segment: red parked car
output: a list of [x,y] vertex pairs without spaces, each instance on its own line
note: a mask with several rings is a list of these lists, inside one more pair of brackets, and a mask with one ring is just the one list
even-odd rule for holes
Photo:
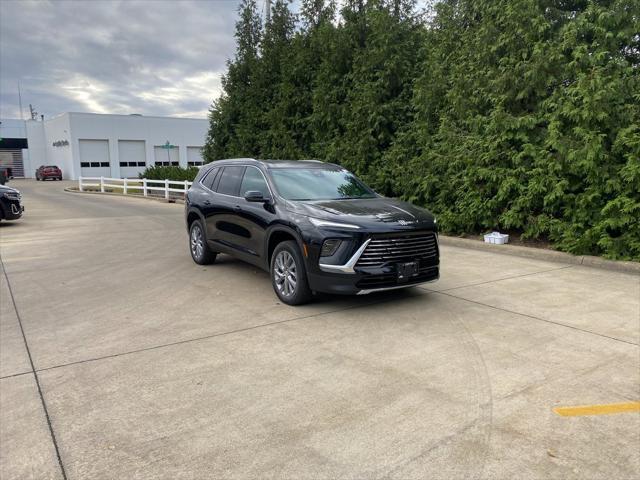
[[36,170],[35,177],[37,181],[49,179],[57,180],[62,180],[62,172],[60,168],[54,165],[52,166],[41,166]]

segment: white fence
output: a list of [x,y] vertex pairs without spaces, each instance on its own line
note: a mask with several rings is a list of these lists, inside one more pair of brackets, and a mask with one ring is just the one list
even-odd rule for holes
[[124,195],[131,194],[136,195],[160,197],[164,196],[168,201],[171,197],[171,193],[176,193],[184,195],[193,182],[185,181],[155,180],[145,179],[137,179],[98,177],[84,177],[80,176],[78,180],[78,185],[79,191],[98,189],[102,194],[107,190],[121,190]]

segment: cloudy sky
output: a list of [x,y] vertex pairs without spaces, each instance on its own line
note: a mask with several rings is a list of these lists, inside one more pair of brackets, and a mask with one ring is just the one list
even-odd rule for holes
[[85,0],[45,1],[0,0],[0,118],[21,118],[18,104],[18,82],[21,86],[24,115],[28,117],[28,104],[33,104],[36,110],[47,117],[68,111],[196,117],[204,117],[212,101],[220,92],[220,78],[226,69],[225,63],[235,52],[233,33],[239,0],[200,0],[179,2],[171,0]]
[[[221,76],[226,70],[226,62],[235,52],[234,32],[239,0],[0,0],[0,118],[20,118],[18,90],[20,84],[24,116],[28,119],[30,103],[39,114],[49,117],[68,111],[127,114],[162,115],[204,118],[211,103],[221,93]],[[300,0],[292,0],[291,10],[298,11]],[[256,0],[260,10],[264,13],[265,0]],[[418,6],[423,7],[434,0],[418,0]]]

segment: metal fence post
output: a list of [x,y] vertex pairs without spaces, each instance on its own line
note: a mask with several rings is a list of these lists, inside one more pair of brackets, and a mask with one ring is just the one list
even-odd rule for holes
[[123,194],[126,195],[127,195],[127,178],[124,178],[123,181]]
[[147,197],[147,179],[145,178],[143,178],[143,196],[146,197]]
[[186,200],[187,191],[189,187],[189,183],[188,180],[185,180],[184,183],[184,197]]
[[169,200],[169,180],[167,179],[165,179],[165,199],[168,200]]
[[104,193],[104,178],[102,175],[100,178],[100,189],[101,193]]
[[78,187],[80,192],[83,192],[82,176],[79,176],[78,179]]

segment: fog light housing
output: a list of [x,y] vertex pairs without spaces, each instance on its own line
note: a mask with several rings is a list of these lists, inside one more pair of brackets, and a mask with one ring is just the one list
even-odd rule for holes
[[339,239],[326,239],[323,243],[320,255],[322,257],[329,257],[335,254],[343,241]]

